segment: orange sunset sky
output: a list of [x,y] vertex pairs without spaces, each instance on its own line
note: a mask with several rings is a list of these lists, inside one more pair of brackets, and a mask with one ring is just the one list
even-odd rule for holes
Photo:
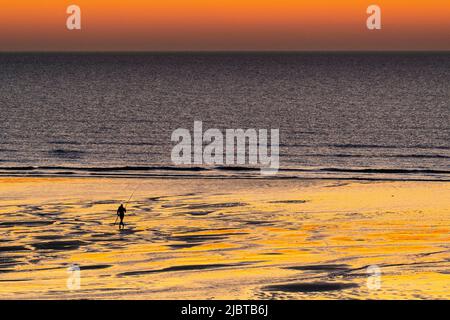
[[[0,0],[0,51],[189,51],[206,50],[210,51],[227,50],[430,50],[450,50],[450,0],[265,0],[73,0]],[[382,12],[382,30],[369,31],[366,27],[367,7],[372,4],[380,5]],[[81,8],[82,30],[70,31],[66,29],[67,7],[75,3]]]

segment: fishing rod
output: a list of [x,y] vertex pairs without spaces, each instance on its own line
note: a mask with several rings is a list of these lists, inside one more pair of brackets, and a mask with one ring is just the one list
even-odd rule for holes
[[124,204],[125,207],[126,205],[129,201],[130,201],[137,190],[142,183],[142,180],[136,187],[133,191],[129,198],[128,199]]

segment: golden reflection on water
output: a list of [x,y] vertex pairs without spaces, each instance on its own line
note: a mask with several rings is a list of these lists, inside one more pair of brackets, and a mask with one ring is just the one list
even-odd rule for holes
[[[347,298],[369,299],[390,298],[450,298],[450,205],[449,182],[366,182],[270,180],[147,179],[140,182],[134,179],[78,178],[2,178],[0,185],[1,202],[0,209],[0,298],[58,298],[227,299],[324,299]],[[141,183],[131,202],[125,220],[127,230],[120,232],[113,224],[118,203],[128,198],[136,183]],[[79,290],[67,290],[68,268],[72,263],[81,267],[81,285]],[[381,289],[369,290],[367,269],[371,265],[378,265],[381,271]]]

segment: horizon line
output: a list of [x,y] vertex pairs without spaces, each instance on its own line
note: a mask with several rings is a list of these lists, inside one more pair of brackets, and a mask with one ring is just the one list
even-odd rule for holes
[[68,54],[75,53],[96,53],[100,54],[107,53],[117,53],[115,54],[123,53],[128,54],[132,53],[139,54],[165,54],[188,53],[262,53],[318,53],[322,54],[331,53],[413,53],[446,53],[450,54],[450,49],[440,50],[429,50],[422,49],[418,50],[0,50],[0,54],[9,54],[18,53],[22,54],[31,53],[31,54],[48,53]]

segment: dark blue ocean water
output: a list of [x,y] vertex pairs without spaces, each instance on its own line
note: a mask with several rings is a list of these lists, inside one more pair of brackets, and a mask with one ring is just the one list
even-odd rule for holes
[[166,54],[0,54],[0,174],[76,174],[207,175],[256,176],[260,171],[230,170],[205,167],[190,171],[174,170],[170,157],[173,144],[170,139],[172,131],[178,128],[192,129],[194,120],[202,120],[204,128],[280,128],[280,176],[294,176],[450,179],[450,54],[357,54],[353,53],[327,54],[248,53],[244,54]]

